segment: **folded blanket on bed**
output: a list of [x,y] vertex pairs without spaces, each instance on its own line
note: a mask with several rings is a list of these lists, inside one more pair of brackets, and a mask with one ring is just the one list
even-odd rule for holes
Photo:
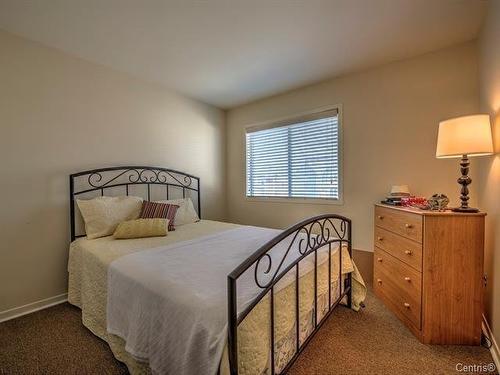
[[[138,359],[146,361],[154,373],[182,374],[216,374],[227,337],[227,298],[226,289],[227,275],[258,248],[281,232],[276,230],[252,227],[240,227],[172,245],[131,254],[112,261],[108,271],[107,330],[126,341],[126,350]],[[256,297],[260,290],[255,284],[253,277],[253,267],[238,280],[238,312],[242,311]],[[353,271],[353,308],[359,308],[359,303],[364,297],[364,284],[355,267],[348,256],[343,256],[342,269],[347,258],[349,271]],[[286,249],[286,241],[273,251],[272,258],[281,259]],[[314,263],[306,258],[301,263],[301,273],[314,269]],[[286,258],[285,266],[296,258],[291,256]],[[327,260],[318,258],[319,262]],[[280,282],[283,288],[287,285]]]

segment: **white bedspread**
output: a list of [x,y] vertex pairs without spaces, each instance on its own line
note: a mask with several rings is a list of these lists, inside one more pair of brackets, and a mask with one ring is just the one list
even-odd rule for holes
[[[252,227],[239,227],[199,238],[124,256],[112,262],[108,274],[107,331],[126,340],[126,350],[137,358],[148,361],[153,372],[160,374],[216,374],[227,337],[227,275],[253,252],[281,231],[271,229]],[[238,280],[238,306],[239,312],[252,301],[259,291],[253,280],[253,272],[247,272]]]
[[[235,224],[203,220],[197,223],[181,226],[167,236],[140,239],[118,240],[108,237],[91,240],[81,238],[71,243],[68,266],[69,275],[68,296],[69,302],[82,309],[82,323],[96,335],[108,343],[115,357],[126,364],[131,374],[144,375],[152,373],[149,361],[138,361],[125,349],[126,341],[116,335],[107,332],[107,320],[108,276],[112,263],[124,257],[182,243],[241,227]],[[260,375],[269,371],[270,334],[269,317],[269,300],[268,296],[261,300],[244,320],[238,325],[238,353],[239,373],[249,375]],[[285,277],[275,287],[275,332],[277,369],[282,368],[295,352],[295,279],[293,271]],[[304,341],[312,329],[312,313],[314,297],[314,279],[312,263],[307,258],[301,261],[300,272],[299,304],[300,318],[300,342]],[[366,292],[363,281],[349,255],[346,248],[342,249],[342,259],[340,263],[338,246],[332,246],[331,270],[333,275],[338,274],[341,263],[343,275],[352,272],[353,278],[353,309],[358,310],[360,303],[364,300]],[[328,251],[318,251],[318,315],[322,316],[327,305],[328,277],[329,269],[327,259]],[[220,364],[220,374],[229,374],[229,370],[226,344]],[[339,296],[340,286],[336,279],[331,282],[332,302]],[[125,311],[133,305],[132,301],[138,301],[132,292],[126,294],[127,302]],[[222,275],[223,291],[226,287],[227,272]],[[225,315],[228,301],[224,299],[222,310]],[[170,344],[175,346],[179,341],[176,337]],[[190,268],[196,259],[189,257]],[[271,231],[275,236],[279,231]],[[155,335],[163,335],[158,330]],[[258,245],[249,252],[256,250]]]

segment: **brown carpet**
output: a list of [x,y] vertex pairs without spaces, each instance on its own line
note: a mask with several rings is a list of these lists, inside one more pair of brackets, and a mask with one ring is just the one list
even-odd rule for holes
[[[457,362],[468,365],[493,363],[489,350],[482,347],[448,346],[429,346],[420,344],[404,326],[370,292],[366,303],[367,307],[358,313],[339,307],[331,316],[301,355],[289,372],[290,375],[327,374],[457,374],[456,368]],[[62,304],[33,314],[0,324],[0,374],[126,374],[128,369],[122,364],[115,360],[107,345],[88,331],[81,323],[81,315],[78,309],[68,304]]]
[[72,305],[65,303],[12,320],[0,324],[0,375],[23,374],[97,374],[128,374],[126,366],[115,360],[107,344],[95,336],[81,324],[81,311]]

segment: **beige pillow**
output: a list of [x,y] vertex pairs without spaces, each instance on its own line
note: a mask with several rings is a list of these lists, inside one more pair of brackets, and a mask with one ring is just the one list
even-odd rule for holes
[[168,232],[168,219],[154,218],[152,219],[139,219],[126,221],[119,224],[113,234],[114,238],[121,239],[141,238],[148,237],[162,236],[166,236]]
[[194,223],[200,220],[194,208],[193,201],[189,198],[180,198],[182,199],[166,200],[157,201],[157,203],[165,203],[179,206],[175,215],[174,225],[177,227],[178,226],[191,223]]
[[131,196],[110,197],[104,196],[86,200],[81,200],[77,199],[77,204],[85,223],[85,230],[88,239],[93,239],[113,234],[118,224],[123,221],[135,219],[139,217],[142,205],[143,198]]

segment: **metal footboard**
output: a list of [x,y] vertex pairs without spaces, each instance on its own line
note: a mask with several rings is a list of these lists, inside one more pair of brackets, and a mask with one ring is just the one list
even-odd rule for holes
[[[347,305],[351,308],[352,290],[352,281],[350,273],[342,277],[342,248],[346,247],[350,257],[352,253],[351,239],[352,235],[352,227],[351,220],[343,216],[331,214],[326,214],[307,219],[290,227],[264,245],[253,254],[228,275],[228,344],[230,373],[234,375],[238,374],[238,326],[262,299],[269,296],[270,304],[269,320],[270,334],[269,373],[273,375],[277,373],[285,373],[296,359],[336,306],[345,298]],[[275,330],[275,291],[277,283],[290,272],[295,272],[295,352],[282,368],[276,369]],[[305,260],[314,264],[313,273],[314,302],[312,324],[312,329],[301,342],[300,337],[300,316],[299,312],[300,302],[300,282],[299,278],[301,265]],[[328,289],[327,293],[328,307],[322,317],[318,318],[318,256],[318,251],[328,252]],[[238,311],[238,283],[244,274],[248,276],[247,272],[251,272],[259,295],[241,311]],[[339,270],[338,274],[332,274],[332,252],[334,244],[338,244]],[[332,283],[336,281],[339,289],[338,295],[334,300],[332,294]]]

